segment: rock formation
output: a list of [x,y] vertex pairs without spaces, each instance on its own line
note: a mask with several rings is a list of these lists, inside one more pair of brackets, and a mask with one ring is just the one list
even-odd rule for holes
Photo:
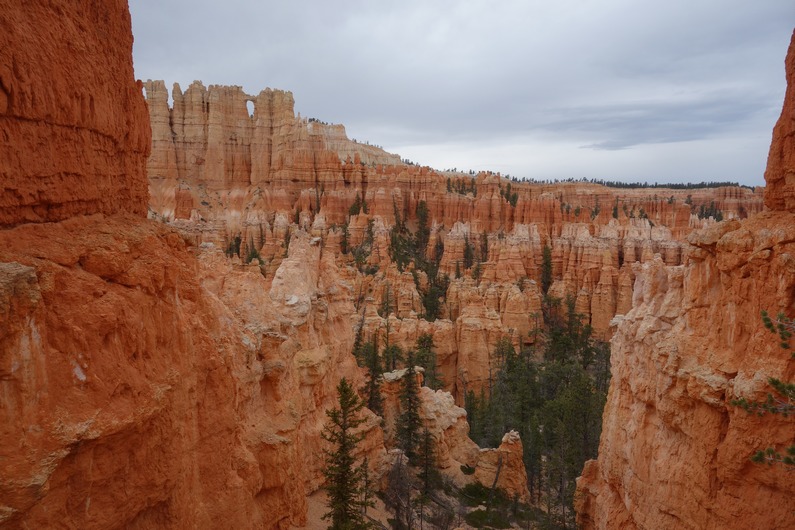
[[[510,498],[516,497],[525,503],[531,501],[527,485],[527,477],[523,461],[523,449],[520,435],[514,431],[505,434],[499,448],[480,449],[468,436],[469,426],[466,420],[466,411],[454,404],[452,395],[442,390],[434,391],[424,385],[420,390],[421,407],[419,412],[424,426],[430,433],[433,443],[433,449],[440,471],[458,487],[476,481],[490,487],[494,484],[506,492]],[[384,417],[386,426],[393,426],[400,411],[399,396],[401,380],[405,373],[404,369],[384,374],[384,383],[382,390],[385,412]],[[385,433],[388,440],[394,445],[394,429],[387,428]],[[462,470],[467,466],[474,471],[469,476]],[[422,378],[418,373],[418,381]]]
[[[342,376],[361,387],[362,375],[352,355],[355,286],[346,267],[339,268],[336,235],[304,213],[304,231],[293,227],[281,213],[269,218],[268,240],[258,247],[280,257],[261,266],[228,259],[223,248],[146,218],[146,160],[149,136],[140,89],[132,79],[130,19],[124,2],[106,1],[3,8],[2,48],[0,137],[4,138],[3,194],[0,209],[0,421],[0,527],[45,528],[58,524],[78,528],[285,528],[306,523],[306,496],[322,485],[325,411],[336,404],[335,387]],[[205,122],[182,119],[181,146],[162,162],[163,171],[175,173],[202,157],[207,164],[206,189],[234,187],[250,178],[249,164],[258,164],[216,141],[236,126],[226,111]],[[467,437],[466,421],[449,394],[433,393],[435,419],[454,417],[439,433],[446,433],[449,453],[458,457],[476,448]],[[380,418],[367,411],[357,458],[367,457],[376,475],[385,468],[386,452]],[[174,189],[174,216],[193,216],[196,204],[189,184]],[[225,99],[193,88],[179,101],[184,115],[195,106],[217,105]],[[343,130],[330,126],[321,136],[338,154],[348,149]],[[273,108],[268,119],[277,123],[285,113],[283,96],[265,93],[259,97]],[[275,157],[272,179],[291,179],[292,172],[280,172],[285,160]],[[162,147],[162,124],[153,123],[157,148]],[[255,129],[240,144],[263,142]],[[222,199],[233,206],[237,196],[231,192]],[[77,54],[71,42],[85,43]]]
[[[400,162],[399,158],[375,147],[346,139],[343,128],[294,115],[292,94],[268,88],[255,97],[246,95],[240,87],[204,86],[196,81],[184,92],[175,84],[171,109],[163,81],[145,82],[154,145],[148,164],[151,216],[177,226],[196,246],[208,241],[228,250],[235,240],[240,257],[260,256],[266,276],[276,271],[294,230],[302,229],[321,239],[325,247],[338,250],[339,266],[354,287],[358,310],[366,313],[367,336],[386,334],[387,320],[372,311],[387,302],[397,319],[390,324],[395,343],[410,348],[421,333],[433,334],[446,387],[461,405],[466,390],[478,391],[488,381],[494,346],[505,335],[518,347],[531,344],[538,330],[543,296],[539,282],[543,247],[552,247],[554,283],[549,293],[562,299],[571,296],[598,338],[610,338],[610,321],[631,307],[634,262],[648,262],[658,253],[670,266],[683,263],[684,239],[692,230],[715,223],[698,215],[708,206],[736,219],[762,210],[761,193],[740,187],[697,189],[643,189],[613,188],[587,183],[533,184],[510,181],[487,171],[479,174],[445,173]],[[416,230],[419,201],[427,206],[431,234],[425,253],[429,258],[441,253],[439,271],[451,278],[439,321],[430,327],[423,322],[422,295],[430,279],[422,272],[398,269],[390,253],[391,228],[399,221]],[[349,249],[369,242],[362,273],[350,268],[352,260],[341,252],[343,236]],[[350,208],[358,200],[362,204],[353,215]]]
[[767,187],[764,198],[766,206],[772,210],[782,210],[791,211],[795,210],[795,55],[791,49],[786,59],[787,87],[782,112],[774,128],[772,141],[768,157],[767,166],[765,177]]
[[[532,184],[511,181],[494,174],[440,173],[429,168],[401,163],[399,157],[372,146],[348,140],[342,127],[296,116],[291,93],[268,89],[255,96],[246,95],[240,87],[209,86],[195,82],[183,93],[178,84],[173,87],[173,108],[169,108],[167,89],[162,81],[145,82],[154,145],[148,164],[151,216],[170,222],[190,234],[194,243],[210,242],[226,247],[239,236],[244,248],[255,247],[273,271],[283,251],[282,243],[290,225],[301,227],[323,238],[339,236],[339,226],[347,226],[351,246],[363,241],[370,221],[375,222],[376,242],[367,264],[385,271],[385,277],[367,286],[384,293],[384,281],[393,282],[398,271],[387,272],[389,232],[398,217],[415,227],[418,202],[425,201],[434,230],[427,252],[431,256],[437,238],[444,249],[440,271],[453,277],[458,268],[468,277],[473,271],[463,265],[466,244],[472,245],[482,279],[495,285],[538,280],[543,246],[550,245],[554,251],[555,295],[572,295],[599,337],[610,338],[609,320],[627,308],[633,268],[624,264],[647,261],[659,252],[671,266],[683,263],[682,243],[688,232],[715,222],[698,216],[707,205],[730,217],[743,217],[762,210],[761,192],[737,187],[699,189],[613,188],[587,183]],[[398,316],[421,312],[416,289],[401,289]],[[500,323],[504,334],[512,329],[523,335],[533,327],[526,316]],[[369,208],[349,217],[349,209],[358,195]],[[488,308],[504,315],[505,309],[492,305]],[[516,303],[508,313],[516,317]]]
[[[0,122],[0,229],[24,222],[52,222],[82,214],[128,212],[138,215],[146,214],[147,184],[144,164],[149,152],[150,137],[146,119],[146,107],[140,96],[141,87],[135,85],[131,60],[132,39],[129,14],[120,2],[105,2],[86,9],[68,2],[58,1],[42,5],[5,4],[0,13]],[[102,31],[80,30],[102,26]]]
[[578,519],[584,529],[719,529],[792,528],[795,524],[795,485],[791,470],[752,463],[749,458],[758,448],[790,446],[794,441],[792,419],[775,415],[755,416],[729,403],[739,397],[764,401],[769,376],[791,381],[795,373],[795,361],[761,322],[760,310],[791,315],[795,309],[795,205],[792,201],[792,162],[795,158],[792,112],[795,99],[795,34],[786,60],[789,85],[781,119],[775,129],[766,174],[768,185],[765,202],[772,209],[743,221],[733,220],[690,234],[687,265],[667,267],[659,257],[638,267],[632,309],[621,321],[612,342],[612,378],[606,407],[598,460],[588,462],[578,484]]
[[[124,1],[54,1],[45,5],[5,6],[0,14],[0,151],[3,192],[0,198],[0,443],[0,524],[11,527],[140,528],[285,528],[306,523],[306,495],[322,485],[323,445],[320,433],[342,376],[359,386],[364,379],[351,354],[354,326],[363,318],[369,333],[382,333],[388,322],[395,341],[409,345],[425,332],[435,337],[442,375],[460,400],[464,385],[482,385],[492,346],[505,334],[516,343],[529,340],[541,296],[537,281],[543,245],[553,246],[554,292],[570,293],[603,333],[613,315],[627,307],[637,260],[649,268],[680,263],[686,233],[714,222],[694,216],[691,206],[713,202],[731,218],[760,210],[760,196],[745,189],[620,191],[589,184],[514,185],[516,199],[506,198],[508,181],[494,174],[444,174],[408,164],[376,147],[349,141],[341,127],[295,116],[291,94],[267,89],[254,98],[235,87],[175,87],[173,109],[168,108],[164,83],[135,84],[132,76],[130,19]],[[497,449],[481,451],[468,438],[465,417],[450,394],[422,389],[423,418],[434,434],[443,467],[463,481],[460,464],[472,465],[481,481],[494,480],[510,492],[525,498],[521,443],[509,433]],[[418,297],[430,280],[420,271],[398,268],[389,253],[390,229],[400,219],[415,228],[419,201],[427,203],[434,237],[444,247],[443,269],[454,272],[468,245],[486,239],[477,280],[471,268],[450,283],[447,319],[420,321]],[[692,240],[704,253],[692,255],[710,269],[697,280],[715,289],[716,270],[742,276],[756,267],[787,271],[788,231],[728,238],[719,224],[714,240]],[[381,420],[369,413],[357,457],[367,457],[376,474],[387,460]],[[352,246],[371,238],[369,255],[361,266],[378,272],[363,275],[350,254],[340,255],[346,221]],[[140,90],[146,89],[153,149],[144,173],[150,138]],[[693,291],[693,311],[718,311]],[[347,215],[357,195],[370,206],[359,214]],[[390,284],[395,307],[378,316]],[[179,228],[146,220],[148,175],[149,215]]]
[[[146,219],[146,159],[149,135],[142,97],[132,78],[130,21],[125,2],[55,2],[45,6],[5,6],[0,15],[3,24],[2,71],[3,115],[0,121],[4,164],[0,240],[0,456],[0,525],[6,527],[163,528],[282,528],[305,522],[305,497],[322,483],[321,429],[340,376],[361,382],[351,351],[352,291],[339,277],[333,253],[323,252],[315,238],[296,232],[288,253],[267,281],[257,266],[234,265],[212,244],[192,248],[172,229]],[[367,455],[375,468],[385,453],[379,419],[370,414],[359,456]]]

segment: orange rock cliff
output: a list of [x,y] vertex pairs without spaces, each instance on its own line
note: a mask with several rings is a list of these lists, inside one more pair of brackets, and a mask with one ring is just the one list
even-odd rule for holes
[[743,221],[727,221],[689,236],[687,265],[671,267],[655,259],[638,268],[632,309],[622,320],[612,341],[612,378],[606,407],[598,460],[588,462],[578,483],[578,522],[583,529],[785,529],[795,527],[795,481],[791,470],[752,463],[749,458],[756,450],[771,446],[779,448],[795,444],[793,420],[776,415],[757,416],[729,404],[738,397],[764,401],[769,376],[791,382],[795,377],[795,362],[760,321],[761,310],[792,316],[795,309],[795,210],[793,187],[795,151],[795,32],[786,61],[788,87],[781,116],[775,127],[767,166],[765,202],[771,210]]
[[[320,484],[322,459],[320,431],[328,408],[336,401],[334,387],[343,374],[358,382],[358,373],[350,353],[352,304],[333,260],[307,237],[297,236],[274,278],[266,281],[258,271],[233,269],[227,260],[188,246],[174,230],[145,219],[147,200],[146,160],[150,135],[145,103],[132,77],[130,20],[126,2],[53,2],[43,6],[6,2],[0,10],[0,49],[2,192],[0,212],[0,292],[0,527],[17,528],[75,527],[281,528],[305,522],[306,495]],[[378,419],[370,415],[363,450],[376,464],[384,451]]]
[[51,5],[31,4],[23,8],[4,1],[0,19],[0,119],[2,123],[0,142],[0,184],[0,228],[27,222],[60,221],[79,214],[128,212],[138,215],[146,213],[148,195],[143,164],[149,153],[150,135],[145,122],[146,106],[138,94],[140,90],[132,80],[130,17],[121,2],[108,2],[92,6],[77,17],[65,16],[74,10],[63,1]]
[[[2,180],[0,250],[0,527],[45,528],[57,525],[76,528],[286,528],[307,523],[307,496],[322,485],[324,412],[336,403],[335,387],[342,376],[360,386],[363,378],[352,354],[355,286],[320,239],[300,230],[292,234],[289,252],[264,276],[260,268],[231,261],[214,244],[194,245],[192,237],[144,217],[147,209],[146,161],[150,135],[141,88],[132,77],[130,16],[124,1],[82,1],[33,6],[7,2],[0,11],[0,57]],[[438,452],[456,456],[446,461],[451,473],[461,475],[453,462],[466,461],[489,478],[489,456],[495,451],[510,461],[499,480],[521,495],[521,446],[513,437],[501,448],[483,453],[467,438],[468,425],[449,393],[424,393],[423,419],[433,430]],[[377,477],[388,463],[380,418],[367,411],[358,457],[367,456]]]
[[[661,286],[676,292],[675,267],[687,261],[707,264],[681,305],[721,324],[708,331],[717,342],[734,318],[747,324],[731,337],[743,345],[763,333],[742,310],[722,318],[708,293],[725,269],[745,282],[759,269],[791,279],[793,270],[785,258],[789,232],[752,232],[754,224],[789,214],[778,210],[744,223],[721,224],[694,215],[694,208],[713,203],[728,217],[741,218],[762,210],[761,192],[733,187],[699,190],[620,190],[584,183],[533,185],[510,182],[517,199],[506,198],[509,181],[494,174],[441,173],[406,163],[377,147],[348,140],[342,127],[295,116],[291,94],[269,89],[252,98],[235,87],[176,87],[170,110],[163,82],[134,82],[131,57],[132,38],[126,1],[55,0],[44,6],[5,2],[0,14],[0,273],[0,527],[43,528],[57,524],[78,528],[286,528],[307,523],[307,496],[322,485],[322,428],[341,376],[360,386],[364,378],[351,353],[355,327],[361,321],[370,335],[389,333],[392,341],[409,346],[424,332],[433,335],[447,392],[421,389],[422,417],[433,436],[442,469],[457,483],[467,482],[460,465],[472,466],[479,481],[493,481],[523,499],[527,494],[520,439],[508,432],[497,449],[480,450],[467,436],[466,414],[454,402],[486,379],[495,343],[507,334],[517,343],[531,340],[541,297],[538,281],[543,245],[553,248],[553,295],[571,295],[599,334],[609,336],[611,318],[631,310],[622,326],[647,322],[638,307],[660,305]],[[441,320],[421,320],[418,286],[429,280],[398,269],[388,254],[389,232],[397,214],[415,229],[418,202],[426,201],[432,222],[431,248],[439,239],[444,249],[440,268],[453,277],[469,244],[476,246],[481,275],[452,279]],[[672,365],[671,385],[684,406],[722,398],[722,379],[701,370],[719,356],[687,328],[678,334],[700,353]],[[718,364],[739,393],[761,392],[765,372],[775,373],[776,363],[744,364],[741,348]],[[367,456],[376,475],[388,465],[391,432],[368,412],[358,456]],[[352,246],[362,243],[372,225],[372,249],[366,264],[379,272],[363,276],[340,251],[344,223]],[[601,506],[600,487],[623,493],[602,461],[589,466],[585,507]],[[765,286],[740,282],[730,296],[764,296],[785,310],[792,283]],[[730,410],[724,450],[741,452],[740,435],[757,430],[763,423]],[[786,475],[764,475],[737,459],[769,495],[787,491]],[[261,259],[248,265],[223,253],[237,235],[245,251],[256,250]],[[738,483],[739,471],[709,467],[707,486]],[[660,407],[646,422],[658,437],[674,411]],[[706,459],[710,449],[694,444],[681,446],[683,453]],[[384,384],[383,396],[396,414],[396,384]],[[369,204],[368,212],[347,216],[358,194]],[[605,426],[605,439],[631,422],[617,413],[615,427]],[[616,521],[629,521],[615,504],[603,504]],[[772,188],[764,199],[788,194],[785,184]],[[635,263],[660,272],[651,283]],[[583,521],[609,521],[583,508]],[[713,426],[707,410],[694,426]],[[788,360],[770,344],[770,359]],[[375,311],[391,298],[389,315]],[[454,191],[474,181],[475,191]],[[687,235],[706,225],[708,235]],[[614,457],[615,470],[629,460]]]

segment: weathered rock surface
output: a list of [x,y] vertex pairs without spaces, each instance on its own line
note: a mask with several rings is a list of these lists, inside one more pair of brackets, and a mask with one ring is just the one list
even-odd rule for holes
[[773,210],[795,211],[795,38],[790,45],[785,62],[787,79],[787,89],[781,114],[775,126],[765,174],[766,185],[765,198],[765,205]]
[[[589,183],[536,184],[513,182],[487,171],[476,175],[437,172],[429,168],[401,163],[399,157],[372,146],[348,140],[342,127],[295,116],[292,94],[268,88],[255,97],[245,94],[240,87],[209,86],[195,82],[183,93],[178,85],[173,86],[173,108],[168,108],[166,87],[162,81],[146,81],[145,86],[153,132],[153,149],[148,165],[152,215],[188,231],[196,244],[209,241],[225,247],[238,235],[246,249],[253,246],[268,262],[282,254],[281,243],[291,223],[325,239],[347,223],[350,245],[360,245],[372,220],[376,229],[376,240],[367,265],[388,268],[389,229],[395,224],[395,212],[415,228],[417,204],[425,200],[433,228],[427,255],[433,255],[437,238],[444,245],[440,271],[454,277],[456,269],[469,278],[475,270],[463,266],[466,244],[472,246],[482,280],[506,284],[539,279],[542,248],[552,246],[557,295],[573,295],[599,337],[610,338],[609,322],[628,299],[626,276],[632,277],[627,263],[648,261],[657,252],[672,266],[683,263],[682,241],[689,232],[714,222],[694,215],[701,206],[715,205],[727,217],[743,217],[762,210],[762,192],[736,187],[684,190],[611,188]],[[406,289],[399,292],[398,317],[420,312],[418,296]],[[368,205],[367,211],[349,218],[348,211],[358,195]],[[502,327],[528,331],[528,322],[509,322]],[[392,282],[397,273],[388,271],[385,280]],[[515,205],[509,202],[509,193],[516,193]],[[384,286],[373,285],[374,292],[384,292]]]
[[[125,3],[112,1],[5,6],[1,14],[4,69],[0,70],[3,110],[0,126],[5,171],[0,238],[0,414],[0,526],[12,528],[221,528],[283,528],[305,522],[305,498],[322,483],[322,430],[326,410],[336,402],[335,387],[341,377],[361,383],[351,350],[352,291],[339,276],[334,253],[323,252],[316,237],[295,232],[289,251],[266,281],[259,267],[234,264],[212,245],[190,248],[175,230],[145,219],[146,198],[145,161],[149,137],[142,97],[132,78],[130,21]],[[375,469],[385,454],[379,418],[369,415],[359,457],[368,456]]]
[[96,3],[58,1],[43,3],[5,2],[0,12],[0,178],[0,228],[24,222],[51,222],[82,214],[126,212],[144,216],[147,208],[147,178],[144,168],[150,142],[145,105],[140,96],[141,87],[135,85],[131,60],[132,42],[129,14],[125,3],[120,1]]
[[577,517],[582,528],[613,529],[782,529],[795,527],[795,482],[789,469],[754,464],[748,459],[757,450],[770,446],[781,448],[794,443],[792,419],[775,415],[755,416],[729,404],[733,398],[765,400],[770,376],[790,381],[795,377],[795,360],[763,326],[759,311],[792,315],[795,308],[795,214],[792,210],[790,161],[795,159],[790,113],[795,102],[793,44],[787,59],[789,86],[781,120],[775,129],[766,176],[770,185],[765,203],[776,211],[761,213],[743,221],[731,220],[691,234],[688,266],[667,267],[659,257],[645,264],[637,272],[632,310],[621,320],[611,345],[612,378],[605,412],[598,460],[588,462],[578,484]]
[[[333,256],[324,257],[308,236],[297,236],[272,282],[266,282],[257,267],[232,266],[218,249],[205,249],[198,262],[178,235],[159,225],[132,217],[77,217],[55,225],[28,225],[0,232],[3,312],[0,372],[4,403],[0,449],[5,471],[0,484],[4,522],[13,526],[48,527],[56,521],[81,528],[119,526],[279,528],[303,522],[306,495],[322,484],[322,441],[319,435],[327,409],[336,402],[334,387],[341,376],[360,382],[351,352],[351,294],[338,282]],[[363,451],[376,468],[384,453],[379,419],[371,415]]]

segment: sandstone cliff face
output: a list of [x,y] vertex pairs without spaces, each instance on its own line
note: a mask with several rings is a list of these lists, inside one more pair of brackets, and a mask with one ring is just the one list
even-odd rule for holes
[[[130,20],[124,3],[112,1],[5,6],[0,15],[2,38],[0,154],[4,160],[0,240],[0,407],[0,525],[5,527],[144,528],[282,528],[305,522],[305,497],[322,483],[321,437],[326,410],[336,402],[334,387],[343,375],[358,385],[360,374],[351,355],[352,289],[340,279],[333,253],[323,252],[317,239],[296,232],[289,250],[266,281],[259,267],[232,263],[212,244],[193,249],[172,229],[144,219],[146,200],[145,160],[149,136],[140,89],[132,80]],[[360,450],[377,467],[385,452],[378,418],[370,414]]]
[[[205,248],[197,260],[178,235],[153,223],[126,217],[79,217],[49,226],[28,225],[0,232],[4,309],[0,354],[4,408],[0,455],[7,471],[0,482],[4,522],[15,526],[48,527],[56,520],[82,529],[117,526],[282,528],[304,522],[306,495],[321,485],[323,467],[320,432],[325,419],[324,411],[336,402],[334,387],[342,375],[358,383],[358,372],[351,356],[350,295],[338,281],[333,257],[325,257],[308,236],[298,236],[271,282],[266,282],[257,267],[232,266],[218,249]],[[384,455],[379,419],[370,415],[362,451],[377,468]]]
[[[146,108],[134,81],[131,61],[132,39],[129,14],[125,2],[82,3],[55,1],[46,5],[13,3],[4,5],[0,15],[0,161],[0,228],[23,222],[52,222],[80,214],[128,212],[144,216],[147,206],[147,183],[144,164],[149,152],[149,128],[146,122]],[[91,30],[102,26],[102,32]]]
[[795,215],[788,201],[787,181],[791,172],[787,162],[793,155],[787,116],[793,105],[794,43],[787,60],[789,85],[783,115],[774,133],[766,176],[770,185],[765,202],[775,209],[744,220],[721,223],[689,236],[688,265],[667,268],[659,257],[643,265],[637,275],[632,310],[624,317],[612,342],[612,379],[605,413],[598,461],[588,462],[578,484],[578,519],[583,528],[630,529],[793,528],[795,485],[788,470],[753,464],[748,458],[757,450],[771,445],[779,447],[793,444],[793,420],[776,416],[757,417],[729,404],[733,398],[764,399],[769,376],[791,381],[795,375],[795,362],[761,323],[760,310],[791,315],[795,309]]
[[[257,209],[255,227],[267,223],[256,248],[274,258],[260,265],[228,259],[212,241],[223,228],[198,224],[191,183],[172,184],[188,164],[208,167],[201,188],[213,190],[233,217],[252,199],[263,200],[262,190],[234,191],[249,180],[256,163],[230,146],[271,145],[256,126],[235,140],[221,141],[251,119],[227,109],[202,121],[189,109],[216,108],[240,91],[206,91],[195,85],[177,99],[180,145],[164,143],[164,122],[153,122],[156,149],[169,151],[159,168],[166,176],[150,181],[156,210],[166,208],[209,235],[205,238],[144,219],[146,195],[143,167],[150,132],[141,116],[143,102],[131,76],[129,15],[124,4],[112,1],[5,9],[2,14],[4,70],[0,70],[0,135],[6,160],[0,219],[0,462],[0,527],[45,528],[57,525],[78,528],[285,528],[306,523],[306,496],[322,485],[324,412],[336,404],[335,386],[343,376],[359,387],[363,381],[352,354],[355,282],[338,264],[339,233],[327,229],[323,217],[303,213],[292,227],[284,212],[269,216]],[[449,394],[434,393],[432,411],[449,452],[459,458],[478,449],[466,436],[468,426]],[[264,92],[259,98],[270,128],[299,126],[298,138],[287,134],[276,142],[315,141],[301,136],[305,121],[296,122],[288,95]],[[368,458],[376,479],[387,463],[381,419],[368,412],[356,458]],[[338,153],[350,148],[342,129],[329,126],[320,135]],[[84,82],[95,80],[102,94],[73,95],[77,72]],[[292,179],[293,172],[280,172],[287,162],[277,156],[272,160],[273,179]],[[151,89],[152,107],[166,103]],[[85,43],[80,55],[64,43]],[[33,153],[41,161],[14,157]]]

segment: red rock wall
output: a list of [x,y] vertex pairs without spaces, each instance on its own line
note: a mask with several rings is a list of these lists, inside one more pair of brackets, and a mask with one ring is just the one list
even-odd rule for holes
[[144,217],[147,210],[147,183],[144,165],[150,149],[150,136],[145,104],[134,81],[131,58],[132,40],[127,3],[121,0],[99,2],[55,0],[47,3],[6,0],[0,6],[0,161],[0,228],[27,222],[51,222],[82,214],[128,212]]
[[766,204],[774,209],[741,221],[733,220],[690,234],[687,266],[668,267],[659,259],[644,264],[637,274],[632,310],[623,319],[611,343],[612,378],[605,412],[598,460],[588,462],[578,483],[577,509],[579,525],[585,529],[782,529],[795,527],[795,484],[791,472],[780,465],[767,466],[751,463],[750,455],[770,445],[781,449],[795,443],[792,419],[776,415],[755,416],[729,403],[739,397],[762,401],[770,390],[767,381],[771,376],[787,381],[795,380],[795,359],[762,324],[760,312],[795,314],[795,213],[792,208],[790,161],[795,159],[791,111],[795,102],[795,55],[793,44],[787,59],[789,85],[781,119],[774,132],[767,172]]
[[[306,237],[297,237],[273,280],[266,282],[256,267],[233,267],[219,251],[206,250],[198,261],[179,235],[159,224],[126,216],[89,216],[46,225],[27,225],[0,232],[0,391],[4,405],[0,412],[0,459],[2,463],[0,524],[15,528],[49,528],[58,524],[78,528],[130,527],[135,528],[282,528],[306,522],[306,496],[322,483],[323,452],[320,432],[325,420],[324,411],[336,401],[334,387],[343,375],[357,385],[361,381],[352,356],[351,294],[340,287],[333,256],[326,255]],[[370,415],[363,452],[377,468],[384,455],[379,419]]]
[[775,126],[765,174],[766,185],[765,198],[765,205],[773,210],[795,211],[795,32],[785,62],[787,82],[787,89],[781,114]]
[[[175,230],[143,218],[147,206],[145,167],[150,133],[141,91],[132,78],[130,19],[125,2],[2,2],[0,6],[0,90],[3,114],[0,119],[3,201],[0,205],[0,502],[0,525],[4,528],[285,528],[306,523],[306,496],[321,485],[323,460],[321,430],[341,376],[361,383],[351,350],[352,294],[342,286],[334,258],[307,236],[294,236],[290,253],[266,282],[258,267],[233,266],[218,249],[189,249]],[[370,414],[361,451],[376,468],[385,452],[378,418]]]

